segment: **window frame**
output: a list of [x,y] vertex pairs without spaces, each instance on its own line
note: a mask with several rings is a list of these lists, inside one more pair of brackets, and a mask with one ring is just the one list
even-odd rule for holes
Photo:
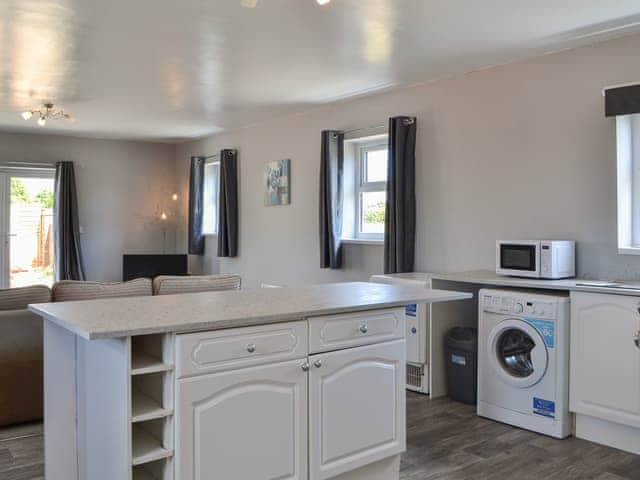
[[355,223],[353,231],[356,239],[371,240],[376,240],[380,241],[384,240],[384,232],[380,233],[362,232],[363,220],[363,193],[374,192],[382,192],[387,194],[387,181],[378,181],[370,182],[366,180],[367,176],[367,152],[383,150],[387,151],[387,163],[388,161],[388,142],[386,138],[379,138],[377,139],[362,143],[357,146],[357,156],[355,177],[356,183],[355,189],[356,203],[356,214],[354,219]]
[[[218,225],[220,189],[220,160],[213,160],[211,161],[205,162],[204,169],[204,175],[203,182],[206,182],[206,171],[208,166],[215,165],[215,180],[214,201],[215,221],[213,226],[213,230],[211,231],[205,229],[204,221],[203,220],[202,231],[203,235],[214,236],[218,236]],[[207,188],[203,186],[203,218],[205,218],[207,199],[205,194]]]

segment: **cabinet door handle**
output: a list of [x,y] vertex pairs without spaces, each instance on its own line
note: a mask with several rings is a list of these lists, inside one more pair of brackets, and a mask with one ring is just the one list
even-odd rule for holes
[[304,372],[308,372],[310,368],[310,367],[309,363],[304,363],[301,367],[301,368]]
[[319,359],[314,362],[314,366],[317,368],[321,368],[322,364],[322,361]]
[[640,331],[637,331],[634,337],[634,342],[636,346],[636,347],[640,349]]
[[366,334],[368,331],[368,326],[366,324],[362,324],[359,329],[361,333]]
[[249,353],[254,353],[256,350],[256,345],[252,343],[250,344],[248,344],[246,348]]

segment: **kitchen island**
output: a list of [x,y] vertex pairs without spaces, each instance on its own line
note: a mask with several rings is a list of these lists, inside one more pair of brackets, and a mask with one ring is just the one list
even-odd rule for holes
[[397,480],[400,454],[405,450],[405,322],[403,305],[471,299],[469,293],[355,282],[293,288],[252,290],[112,299],[30,305],[30,309],[44,318],[45,416],[45,472],[47,480],[217,480],[324,479],[347,480]]

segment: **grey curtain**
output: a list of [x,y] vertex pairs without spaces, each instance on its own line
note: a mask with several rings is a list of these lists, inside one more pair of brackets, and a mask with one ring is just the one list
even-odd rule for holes
[[194,255],[204,255],[205,241],[203,233],[203,207],[204,201],[203,194],[205,157],[191,157],[190,172],[189,211],[188,234],[188,253]]
[[416,118],[402,116],[390,118],[389,124],[388,165],[387,192],[384,243],[384,273],[400,273],[413,271],[414,263],[416,212],[415,183],[415,155],[416,133]]
[[219,200],[218,223],[218,257],[236,257],[238,250],[238,232],[239,228],[238,207],[238,184],[237,151],[229,149],[221,150],[220,157],[220,177]]
[[77,193],[76,188],[74,166],[73,162],[66,161],[56,163],[54,195],[54,237],[55,265],[54,272],[56,281],[65,280],[85,280],[81,247],[79,227]]
[[341,243],[343,208],[343,190],[344,146],[344,133],[337,131],[327,130],[322,132],[321,143],[320,196],[319,218],[320,262],[321,268],[339,269],[342,265],[342,252]]

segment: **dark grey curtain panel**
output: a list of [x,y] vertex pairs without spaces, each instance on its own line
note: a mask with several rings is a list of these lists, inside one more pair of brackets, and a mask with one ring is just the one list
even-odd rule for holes
[[78,206],[74,166],[73,162],[65,161],[56,163],[54,195],[54,240],[55,262],[54,274],[57,281],[64,280],[85,280],[81,247],[78,211]]
[[344,135],[341,131],[326,130],[322,132],[321,145],[320,192],[319,222],[320,258],[320,268],[340,269],[342,265],[342,253],[341,242],[343,211],[343,188],[344,150]]
[[203,199],[205,157],[191,157],[190,172],[189,206],[188,237],[188,253],[194,255],[204,255],[205,245],[205,239],[203,233],[203,215],[204,197]]
[[230,149],[221,150],[220,157],[220,177],[219,200],[218,223],[218,257],[236,257],[238,253],[238,232],[239,228],[238,205],[238,180],[237,151]]
[[390,273],[413,272],[414,264],[416,217],[415,172],[416,118],[403,116],[390,118],[389,122],[387,194],[385,222],[384,245],[384,273]]

